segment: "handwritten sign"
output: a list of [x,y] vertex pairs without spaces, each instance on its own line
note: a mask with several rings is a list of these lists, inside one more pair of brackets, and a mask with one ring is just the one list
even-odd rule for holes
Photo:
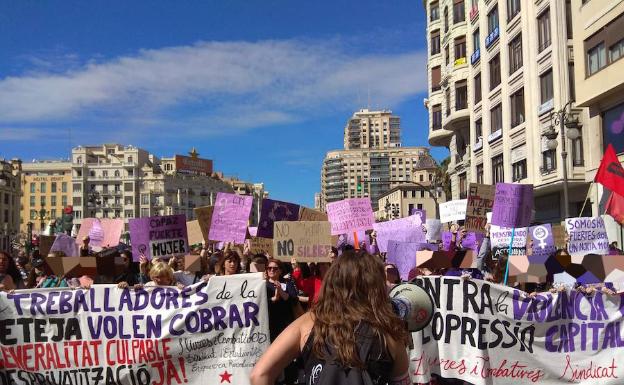
[[518,228],[514,230],[510,228],[506,228],[495,225],[491,225],[490,230],[491,247],[494,258],[498,258],[502,254],[508,252],[513,232],[512,255],[526,255],[526,245],[528,233],[528,228]]
[[352,198],[350,199],[328,203],[327,208],[328,219],[331,224],[331,235],[338,235],[360,230],[367,230],[373,228],[374,218],[371,203],[369,198]]
[[80,247],[82,244],[82,239],[87,236],[89,236],[90,240],[89,246],[95,251],[99,251],[104,247],[113,247],[118,245],[124,228],[124,221],[120,219],[94,218],[83,218],[77,237],[75,241]]
[[328,218],[327,214],[320,211],[301,206],[300,205],[299,217],[299,221],[326,221],[329,219]]
[[291,258],[297,258],[297,261],[304,262],[312,262],[329,261],[328,254],[333,245],[330,233],[330,226],[329,222],[300,222],[280,221],[274,223],[274,229],[273,256],[278,259],[290,262]]
[[473,231],[481,233],[485,233],[485,227],[487,223],[487,218],[486,213],[492,210],[495,192],[495,187],[490,185],[470,183],[469,188],[469,192],[467,200],[466,220],[464,225],[467,231]]
[[243,244],[247,233],[247,225],[253,202],[253,197],[219,192],[217,198],[212,217],[212,220],[209,232],[209,239],[213,241],[231,241],[239,244]]
[[578,217],[576,218],[567,218],[565,221],[566,227],[569,237],[568,252],[573,256],[583,256],[587,254],[595,254],[606,255],[609,251],[609,242],[604,221],[601,217]]
[[[13,294],[0,293],[0,323],[3,329],[0,338],[0,363],[0,384],[23,384],[52,383],[72,385],[89,384],[130,384],[193,385],[226,383],[248,385],[251,370],[270,344],[267,307],[266,284],[262,273],[213,277],[207,283],[203,282],[180,290],[174,287],[148,287],[139,290],[129,289],[122,290],[113,285],[93,285],[90,290],[51,289],[18,291]],[[21,359],[23,351],[30,351],[30,358]],[[44,300],[45,306],[35,305]]]
[[187,221],[187,229],[188,241],[190,245],[194,245],[199,244],[205,242],[201,228],[198,220],[191,221]]
[[504,227],[513,228],[526,227],[530,225],[533,208],[533,185],[529,184],[519,184],[497,183],[492,212],[492,224]]
[[459,200],[455,200],[446,202],[439,205],[440,213],[440,218],[441,222],[454,222],[462,220],[465,220],[466,217],[467,199],[463,199]]
[[157,258],[167,258],[182,255],[189,253],[186,222],[186,216],[182,215],[160,216],[130,219],[129,225],[132,246],[133,260],[139,261],[140,256],[145,255],[148,259]]
[[246,241],[249,245],[250,250],[252,254],[268,253],[270,254],[273,250],[273,239],[270,238],[252,237]]
[[422,243],[426,242],[426,238],[422,228],[421,216],[417,215],[413,215],[409,217],[384,222],[374,223],[372,228],[376,231],[377,245],[380,252],[388,252],[388,242],[391,240],[402,242]]
[[201,230],[204,241],[209,241],[209,231],[212,220],[212,216],[214,208],[214,206],[204,206],[202,207],[198,207],[193,210],[196,217]]
[[406,242],[388,241],[387,262],[395,265],[399,271],[399,275],[403,281],[407,281],[411,270],[416,267],[416,253],[419,248],[419,243]]
[[263,199],[262,204],[261,213],[256,236],[266,238],[273,238],[273,223],[277,221],[298,221],[300,206],[292,203],[268,199]]

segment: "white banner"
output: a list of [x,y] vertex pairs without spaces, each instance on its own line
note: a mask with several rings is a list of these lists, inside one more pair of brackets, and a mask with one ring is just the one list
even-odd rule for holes
[[586,295],[574,290],[555,294],[542,293],[532,300],[523,296],[524,292],[482,281],[437,276],[419,278],[416,283],[429,293],[434,303],[434,315],[430,325],[420,332],[413,333],[414,348],[410,353],[410,370],[413,382],[428,383],[433,372],[448,378],[458,378],[476,385],[519,385],[526,384],[555,385],[572,383],[590,385],[622,385],[624,376],[624,339],[621,326],[624,304],[621,296],[609,296],[604,294]]
[[601,217],[578,217],[576,218],[567,218],[565,221],[567,231],[569,235],[569,239],[568,252],[573,256],[584,256],[588,254],[595,254],[606,255],[609,251],[609,242],[605,226],[604,221]]
[[500,256],[500,251],[508,251],[510,245],[513,231],[513,236],[512,255],[526,255],[526,247],[528,228],[516,228],[515,231],[510,228],[501,227],[496,225],[490,225],[490,236],[491,244],[490,242],[491,249],[495,257]]
[[56,384],[75,385],[113,385],[248,384],[250,371],[269,344],[266,286],[261,272],[224,277],[212,277],[208,284],[202,283],[180,290],[174,287],[148,287],[139,290],[118,288],[113,285],[96,285],[89,290],[45,289],[17,291],[13,294],[0,293],[0,385]]
[[465,220],[466,217],[467,199],[460,200],[455,200],[439,204],[440,214],[440,219],[442,223],[449,222],[453,222],[461,220]]

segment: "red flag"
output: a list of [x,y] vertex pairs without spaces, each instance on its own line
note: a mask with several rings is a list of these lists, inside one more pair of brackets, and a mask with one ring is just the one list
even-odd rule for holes
[[611,144],[609,144],[607,148],[595,177],[594,181],[599,183],[621,196],[624,196],[624,171]]
[[622,225],[624,222],[624,197],[611,191],[611,194],[606,204],[606,208],[605,209],[606,213],[613,217],[615,221]]

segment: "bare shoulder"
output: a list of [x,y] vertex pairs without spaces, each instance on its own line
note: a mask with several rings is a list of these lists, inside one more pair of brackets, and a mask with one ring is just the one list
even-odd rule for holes
[[300,350],[302,350],[305,345],[314,325],[314,317],[311,312],[307,312],[299,317],[295,322],[296,327],[299,331],[300,337]]

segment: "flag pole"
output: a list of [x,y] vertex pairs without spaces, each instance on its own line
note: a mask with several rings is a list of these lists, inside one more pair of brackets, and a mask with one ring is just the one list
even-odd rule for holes
[[579,217],[582,216],[582,212],[583,213],[590,196],[592,189],[592,188],[595,184],[595,182],[593,180],[588,189],[588,194],[587,192],[586,198],[583,205],[581,210],[579,214]]
[[512,253],[512,248],[515,235],[515,228],[516,227],[512,228],[512,232],[511,239],[508,251],[508,257],[506,265],[505,277],[504,280],[504,285],[507,285],[508,280],[509,268],[510,260]]

